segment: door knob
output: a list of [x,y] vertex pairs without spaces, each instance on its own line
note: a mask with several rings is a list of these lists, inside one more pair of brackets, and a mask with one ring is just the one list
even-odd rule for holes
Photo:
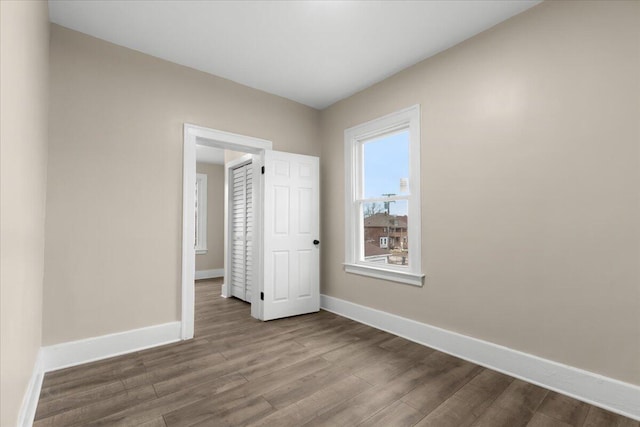
[[318,240],[313,240],[313,244],[315,245],[319,245],[320,241]]

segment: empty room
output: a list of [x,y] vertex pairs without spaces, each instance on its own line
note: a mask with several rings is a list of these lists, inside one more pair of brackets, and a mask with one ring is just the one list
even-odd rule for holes
[[520,0],[346,1],[0,0],[0,224],[1,426],[275,426],[475,426],[640,427],[640,0]]

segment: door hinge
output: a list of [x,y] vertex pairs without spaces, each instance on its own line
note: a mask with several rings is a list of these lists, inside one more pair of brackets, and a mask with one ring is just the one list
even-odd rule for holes
[[262,166],[261,169],[261,174],[265,174],[265,166]]
[[264,301],[264,292],[260,292],[260,300]]

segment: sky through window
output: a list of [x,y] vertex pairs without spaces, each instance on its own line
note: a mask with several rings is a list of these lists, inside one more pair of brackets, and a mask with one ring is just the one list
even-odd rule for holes
[[[384,197],[389,194],[401,195],[401,179],[408,179],[409,173],[409,130],[374,139],[364,143],[364,198]],[[407,203],[390,203],[390,215],[407,215]]]

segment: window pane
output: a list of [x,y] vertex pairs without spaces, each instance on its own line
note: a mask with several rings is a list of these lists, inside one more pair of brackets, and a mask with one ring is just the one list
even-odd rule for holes
[[364,198],[375,198],[390,195],[408,194],[409,188],[409,130],[370,140],[363,144],[364,187]]
[[408,247],[408,201],[403,200],[384,203],[363,203],[362,208],[364,230],[362,234],[364,247],[363,260],[367,262],[405,266],[409,266]]

